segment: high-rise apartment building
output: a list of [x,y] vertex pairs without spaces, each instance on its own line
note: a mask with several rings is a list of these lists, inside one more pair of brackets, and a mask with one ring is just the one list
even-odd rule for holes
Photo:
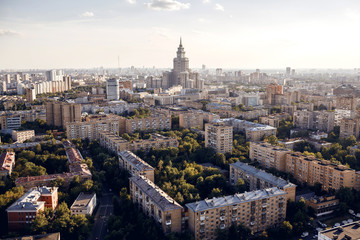
[[107,100],[111,101],[114,100],[119,100],[120,96],[119,81],[118,79],[112,78],[113,79],[108,79],[106,85]]
[[61,102],[49,102],[47,103],[46,104],[46,121],[48,125],[52,125],[61,127],[65,127],[67,122],[68,123],[73,122],[77,122],[81,121],[81,105],[79,104],[73,104]]
[[36,98],[36,90],[33,88],[27,88],[25,89],[26,99],[29,103],[30,102],[34,101]]
[[119,153],[118,152],[119,162],[119,166],[124,169],[125,169],[133,176],[142,175],[149,179],[150,181],[154,182],[154,168],[133,153],[129,151],[126,150]]
[[5,129],[9,129],[13,130],[18,129],[21,127],[21,122],[22,118],[20,115],[16,115],[9,113],[5,114],[0,116],[0,122],[1,130]]
[[283,93],[283,86],[281,85],[275,84],[271,83],[273,84],[269,84],[266,88],[266,90],[267,104],[271,105],[275,105],[276,104],[275,99],[276,99],[276,95],[282,95]]
[[216,150],[216,152],[223,153],[232,152],[233,138],[233,128],[232,126],[225,123],[219,122],[215,123],[209,123],[205,124],[205,147],[207,147],[212,148]]
[[355,136],[357,140],[359,138],[360,124],[360,120],[356,118],[352,119],[348,118],[345,118],[341,120],[340,127],[340,138],[347,138],[351,136]]
[[250,191],[258,190],[275,187],[279,188],[288,193],[287,198],[292,201],[295,201],[296,185],[285,180],[279,177],[273,175],[264,171],[242,162],[239,161],[230,165],[230,182],[232,185],[236,185],[239,179],[243,179],[249,186]]
[[274,227],[279,226],[286,218],[287,192],[275,187],[255,191],[204,200],[186,204],[188,211],[188,229],[195,235],[195,239],[215,239],[217,228],[223,229],[227,228],[234,224],[241,224],[247,227],[253,232],[260,232],[265,230],[270,227]]
[[156,223],[160,225],[165,234],[173,232],[182,232],[182,215],[183,207],[163,191],[151,181],[144,176],[140,175],[130,177],[130,194],[132,201],[136,204],[143,210],[146,215],[151,217],[155,219]]

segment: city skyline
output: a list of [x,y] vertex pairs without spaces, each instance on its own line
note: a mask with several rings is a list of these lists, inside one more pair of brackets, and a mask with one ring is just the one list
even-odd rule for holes
[[121,67],[140,66],[163,68],[170,68],[180,37],[182,37],[187,56],[191,61],[192,68],[200,68],[203,63],[210,68],[239,68],[243,69],[268,68],[283,68],[290,66],[296,69],[305,68],[356,68],[360,58],[357,53],[360,49],[358,43],[360,36],[355,32],[360,19],[360,3],[354,0],[340,1],[294,1],[290,4],[282,0],[269,2],[261,0],[255,3],[235,1],[200,0],[196,1],[182,0],[126,0],[118,1],[110,0],[100,3],[96,1],[58,2],[40,1],[9,1],[5,0],[0,3],[0,50],[2,54],[0,61],[0,69],[51,68],[88,68],[99,66],[110,68],[118,68],[118,55]]

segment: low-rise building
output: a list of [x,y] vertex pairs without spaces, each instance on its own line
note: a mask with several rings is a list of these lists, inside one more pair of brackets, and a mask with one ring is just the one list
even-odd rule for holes
[[6,210],[8,218],[8,227],[10,232],[22,230],[30,226],[31,223],[40,212],[44,210],[46,207],[54,209],[57,207],[58,201],[58,187],[37,187],[31,189],[9,207]]
[[335,199],[337,198],[333,195],[334,196],[314,196],[309,199],[307,199],[306,198],[305,203],[307,207],[311,207],[314,211],[316,216],[320,216],[332,213],[335,210],[339,208],[339,199]]
[[82,192],[81,192],[76,199],[70,208],[71,213],[74,215],[92,215],[93,212],[96,206],[97,202],[95,193],[91,194],[86,194]]
[[126,151],[123,151],[118,154],[119,158],[119,166],[122,168],[127,170],[132,176],[143,175],[153,182],[154,182],[154,168],[133,153],[129,151],[125,150]]
[[239,179],[242,179],[249,184],[250,191],[259,190],[267,188],[276,187],[283,190],[288,193],[287,198],[292,201],[295,201],[296,185],[285,180],[281,178],[275,176],[262,170],[256,168],[245,163],[239,161],[230,165],[230,183],[234,185],[238,182]]
[[318,233],[318,240],[332,240],[336,239],[341,240],[347,239],[345,240],[358,239],[360,238],[360,221],[356,221],[348,224],[337,227],[336,227],[322,231]]
[[130,194],[132,201],[140,207],[144,212],[148,216],[154,218],[157,223],[161,226],[164,233],[181,232],[182,228],[182,215],[183,207],[163,191],[151,181],[144,176],[140,175],[130,177]]
[[11,175],[13,167],[15,166],[15,153],[13,152],[4,151],[0,156],[0,177],[3,178]]
[[284,221],[286,216],[287,192],[275,187],[266,189],[249,192],[204,200],[186,204],[188,211],[188,229],[195,235],[195,239],[214,239],[217,228],[224,229],[229,227],[233,224],[241,224],[247,227],[253,232],[260,232],[265,230],[270,227],[274,227],[278,226]]
[[12,139],[17,142],[22,143],[27,140],[33,140],[35,137],[35,131],[33,130],[29,130],[19,131],[13,130],[12,133]]

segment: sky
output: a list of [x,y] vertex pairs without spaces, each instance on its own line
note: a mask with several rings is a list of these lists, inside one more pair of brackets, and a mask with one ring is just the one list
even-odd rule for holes
[[284,68],[288,66],[294,68],[360,68],[360,0],[354,0],[135,0],[0,0],[0,69],[25,69],[88,68],[97,67],[116,68],[120,58],[120,67],[148,67],[171,68],[181,36],[186,53],[190,61],[190,68],[200,68],[203,64],[210,68],[236,68],[240,69],[263,68]]

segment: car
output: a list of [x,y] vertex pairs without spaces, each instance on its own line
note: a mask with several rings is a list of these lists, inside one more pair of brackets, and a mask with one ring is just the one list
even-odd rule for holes
[[348,223],[352,223],[353,221],[353,219],[348,219],[347,221]]
[[354,211],[351,209],[349,209],[349,213],[352,214],[354,214]]
[[342,224],[339,223],[336,223],[335,222],[334,227],[338,227]]
[[318,228],[320,227],[316,228],[316,230],[317,232],[322,231],[322,228]]
[[360,213],[357,213],[356,216],[359,217],[360,217]]
[[306,237],[310,234],[307,232],[303,232],[301,236],[302,237]]
[[314,239],[318,238],[318,235],[314,235],[313,238]]

